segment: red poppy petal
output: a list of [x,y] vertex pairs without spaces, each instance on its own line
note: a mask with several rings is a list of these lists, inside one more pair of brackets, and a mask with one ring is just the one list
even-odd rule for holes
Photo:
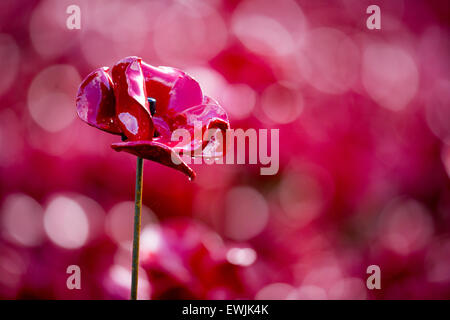
[[[194,171],[184,162],[178,154],[173,151],[173,149],[162,143],[154,141],[131,141],[129,142],[125,142],[115,143],[110,146],[117,151],[124,151],[146,159],[151,160],[180,171],[188,176],[192,181],[196,175]],[[172,161],[172,157],[178,160],[179,165]]]
[[94,71],[87,76],[80,85],[77,93],[76,102],[77,112],[79,117],[90,125],[102,130],[115,134],[121,134],[121,130],[116,120],[116,114],[115,99],[112,80],[107,73],[108,69],[107,66]]
[[188,108],[202,103],[203,95],[198,82],[182,71],[171,67],[155,67],[142,62],[142,68],[145,79],[147,92],[148,96],[156,99],[156,116],[166,116],[170,117]]
[[182,112],[188,108],[202,103],[203,95],[200,86],[197,81],[192,78],[189,75],[185,74],[177,80],[175,84],[170,93],[170,102],[168,108],[169,112],[177,113]]
[[118,62],[112,69],[112,77],[115,86],[116,108],[116,114],[120,128],[125,136],[130,140],[151,140],[154,133],[154,128],[147,99],[147,95],[144,78],[141,66],[141,59],[136,57],[128,57]]

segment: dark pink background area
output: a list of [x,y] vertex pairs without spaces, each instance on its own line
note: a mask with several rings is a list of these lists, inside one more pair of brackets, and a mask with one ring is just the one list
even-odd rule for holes
[[[135,160],[133,155],[112,151],[110,144],[120,139],[89,127],[76,117],[75,94],[82,79],[97,67],[110,66],[125,56],[137,55],[150,64],[178,67],[198,79],[205,93],[216,98],[227,111],[232,128],[280,129],[280,171],[274,176],[260,176],[260,165],[193,165],[198,180],[191,182],[179,172],[146,160],[144,169],[143,222],[139,297],[145,299],[419,299],[450,298],[450,134],[449,1],[376,1],[354,0],[322,1],[124,1],[78,1],[74,0],[0,1],[0,299],[127,299],[129,295]],[[76,3],[81,9],[81,30],[66,29],[66,7]],[[366,7],[376,3],[381,9],[381,30],[366,29]],[[66,289],[66,267],[77,264],[81,269],[81,290]],[[367,267],[374,264],[381,268],[381,290],[366,289]]]

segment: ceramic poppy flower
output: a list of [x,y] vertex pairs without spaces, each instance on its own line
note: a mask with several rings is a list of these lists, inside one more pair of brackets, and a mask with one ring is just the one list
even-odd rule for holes
[[[201,124],[202,135],[208,130],[214,129],[221,130],[224,138],[225,130],[229,128],[229,123],[227,115],[223,108],[213,99],[204,95],[198,83],[187,74],[177,69],[169,67],[155,67],[147,64],[137,57],[127,57],[118,62],[111,70],[109,75],[109,68],[105,67],[95,70],[84,79],[79,88],[76,103],[78,116],[90,125],[113,134],[121,135],[123,142],[113,143],[111,147],[117,151],[125,151],[146,159],[151,160],[176,169],[188,175],[191,179],[195,177],[195,173],[180,156],[181,151],[185,154],[200,154],[204,157],[204,150],[210,149],[212,139],[200,140],[194,134],[194,125]],[[191,136],[191,140],[184,145],[180,145],[179,141],[171,141],[172,133],[178,129],[185,129]],[[171,161],[174,156],[178,161]]]

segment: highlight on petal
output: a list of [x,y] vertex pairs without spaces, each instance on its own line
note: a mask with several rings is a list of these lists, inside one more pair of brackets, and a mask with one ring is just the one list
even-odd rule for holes
[[182,71],[171,67],[155,67],[142,62],[142,68],[145,79],[146,87],[148,96],[156,99],[157,103],[156,112],[155,116],[169,117],[175,114],[183,111],[188,108],[202,103],[203,97],[202,91],[197,81]]
[[79,117],[90,125],[99,129],[115,134],[121,134],[121,130],[116,121],[116,111],[114,91],[114,86],[112,81],[107,72],[108,70],[107,66],[95,70],[86,77],[80,85],[77,93],[76,102],[77,112]]
[[141,65],[141,59],[137,57],[127,57],[118,62],[112,69],[112,79],[115,85],[114,89],[116,101],[116,114],[119,125],[123,133],[128,139],[133,141],[140,140],[151,140],[154,133],[154,127],[147,99],[147,95],[145,83]]
[[[162,164],[180,171],[189,177],[190,180],[193,180],[196,176],[194,171],[186,164],[178,154],[174,152],[172,148],[162,143],[154,141],[131,141],[127,142],[114,143],[110,146],[117,151],[124,151],[130,153],[148,160],[151,160]],[[177,159],[178,165],[172,160],[172,156]]]

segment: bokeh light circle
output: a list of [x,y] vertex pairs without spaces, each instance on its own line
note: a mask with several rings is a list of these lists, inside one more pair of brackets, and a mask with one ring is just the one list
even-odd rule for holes
[[380,218],[379,235],[384,246],[402,255],[407,255],[423,248],[432,237],[434,230],[433,222],[427,209],[420,203],[412,199],[396,199],[391,202],[384,210]]
[[265,227],[268,221],[269,215],[269,210],[265,198],[255,189],[250,187],[242,186],[233,188],[226,194],[225,215],[226,213],[225,228],[225,234],[229,237],[235,240],[247,240],[259,234]]
[[45,210],[44,217],[44,228],[49,238],[56,244],[61,247],[68,249],[76,249],[82,247],[87,241],[89,234],[89,221],[86,213],[77,201],[65,196],[57,196],[51,200]]
[[[125,201],[115,204],[109,211],[107,215],[105,224],[106,232],[117,244],[131,242],[133,238],[133,228],[134,202],[130,201]],[[147,206],[143,205],[141,211],[141,225],[143,230],[148,224],[157,222],[156,216]]]
[[405,49],[387,44],[378,43],[380,44],[371,44],[366,47],[363,52],[361,77],[363,85],[368,94],[381,106],[391,110],[396,111],[404,109],[414,97],[418,88],[419,82],[419,73],[415,62],[412,56]]
[[302,96],[298,90],[289,88],[280,83],[276,83],[265,89],[261,96],[261,108],[266,117],[276,124],[286,124],[295,121],[303,110],[304,101]]
[[32,118],[39,126],[47,131],[52,132],[60,131],[70,125],[77,115],[74,109],[74,99],[81,79],[77,70],[72,65],[52,65],[36,75],[28,90],[28,109]]
[[32,198],[24,194],[19,193],[17,194],[11,194],[4,200],[1,213],[1,224],[4,235],[10,240],[17,244],[24,246],[36,246],[41,244],[45,235],[43,225],[43,210],[40,204]]
[[257,257],[256,251],[251,248],[230,248],[227,252],[226,256],[228,261],[229,262],[236,265],[247,266],[248,266],[252,265],[255,261]]
[[299,71],[299,75],[303,76],[313,87],[325,93],[336,94],[344,93],[352,87],[357,79],[360,61],[360,54],[359,49],[352,39],[343,32],[336,29],[326,27],[322,27],[310,31],[307,35],[301,48],[297,60]]

